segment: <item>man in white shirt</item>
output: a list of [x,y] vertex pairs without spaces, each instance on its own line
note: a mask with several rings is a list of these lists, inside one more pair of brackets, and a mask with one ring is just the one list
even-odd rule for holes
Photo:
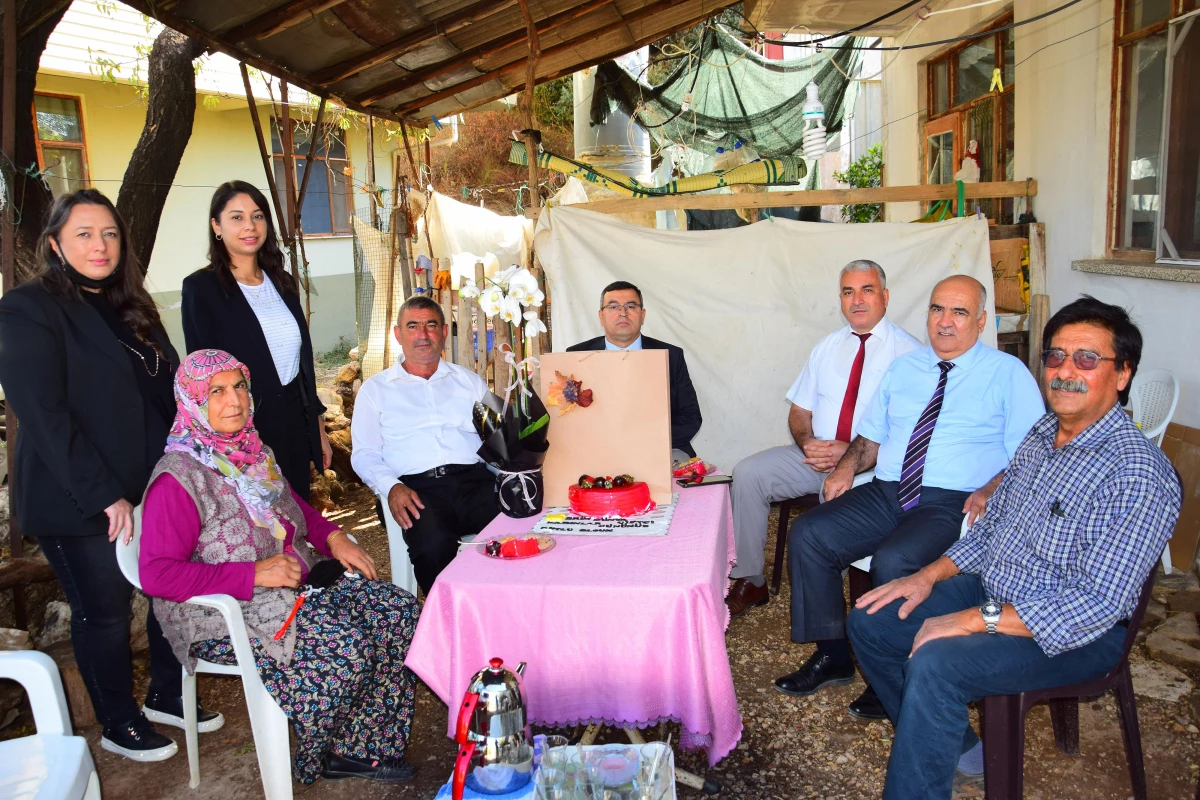
[[849,324],[824,338],[814,348],[808,361],[786,396],[791,403],[787,421],[794,443],[759,452],[742,460],[734,467],[732,493],[737,560],[731,575],[734,581],[727,599],[732,618],[742,615],[749,607],[767,604],[769,595],[764,573],[764,551],[770,502],[819,493],[825,476],[837,463],[856,432],[856,425],[890,363],[898,356],[922,346],[918,340],[885,318],[888,301],[885,272],[876,262],[857,259],[842,269],[839,281],[842,314]]
[[[442,360],[440,356],[449,331],[440,305],[420,295],[403,303],[393,332],[403,351],[398,363],[365,381],[357,396],[352,423],[352,463],[356,472],[378,497],[387,499],[388,511],[400,525],[419,586],[427,595],[435,579],[457,554],[459,538],[479,533],[498,513],[493,476],[476,453],[482,443],[472,423],[473,405],[487,394],[488,386],[473,372]],[[377,509],[382,521],[383,507],[379,503]]]

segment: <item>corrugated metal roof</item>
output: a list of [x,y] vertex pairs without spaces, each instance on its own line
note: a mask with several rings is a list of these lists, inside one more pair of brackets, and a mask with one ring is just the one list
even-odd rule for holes
[[[524,20],[517,0],[126,0],[131,6],[250,65],[359,111],[397,120],[449,115],[508,95],[524,87],[529,49]],[[542,55],[536,74],[539,83],[629,52],[690,25],[731,4],[729,0],[527,0],[539,34]]]

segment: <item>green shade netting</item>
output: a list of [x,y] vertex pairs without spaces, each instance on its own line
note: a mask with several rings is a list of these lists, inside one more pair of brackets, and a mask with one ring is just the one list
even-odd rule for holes
[[[861,61],[860,51],[849,48],[861,46],[865,40],[852,37],[811,57],[784,61],[768,61],[725,32],[710,25],[704,29],[698,48],[700,58],[688,57],[659,85],[652,87],[611,60],[598,67],[591,115],[593,124],[603,124],[612,108],[618,108],[647,128],[659,147],[677,143],[713,156],[718,148],[731,149],[738,138],[752,145],[762,158],[779,158],[800,155],[802,145],[802,107],[806,99],[805,86],[815,80],[825,112],[827,137],[841,130],[847,107],[853,107],[858,86],[842,74],[856,75]],[[686,112],[680,108],[689,92],[692,99]]]

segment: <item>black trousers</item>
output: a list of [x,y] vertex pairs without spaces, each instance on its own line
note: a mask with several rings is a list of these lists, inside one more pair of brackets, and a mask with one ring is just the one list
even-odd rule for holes
[[[117,563],[114,543],[109,542],[105,534],[67,537],[38,537],[44,553],[62,585],[72,612],[71,633],[76,660],[99,721],[105,727],[120,727],[136,719],[141,713],[139,704],[133,698],[133,680],[130,646],[130,616],[133,587],[122,575]],[[151,608],[146,623],[150,653],[150,692],[161,692],[170,698],[182,695],[181,666],[175,657]]]
[[[495,477],[482,463],[464,472],[439,478],[401,476],[402,482],[416,493],[424,506],[413,526],[403,533],[418,584],[427,596],[438,575],[457,555],[460,538],[477,534],[499,513],[495,490]],[[391,512],[377,501],[377,513],[386,529],[384,514]]]
[[940,557],[960,535],[964,505],[970,493],[922,486],[919,505],[906,512],[897,503],[898,483],[875,479],[799,516],[791,525],[788,541],[788,558],[791,583],[791,639],[797,643],[841,638],[845,635],[845,605],[842,587],[842,571],[861,558],[872,556],[871,574],[873,586],[913,573]]
[[302,395],[302,378],[298,375],[291,383],[283,387],[277,402],[271,402],[269,406],[270,420],[260,420],[256,410],[255,424],[264,443],[271,447],[280,471],[299,496],[308,503],[311,484],[310,466],[314,458],[310,433],[312,409],[305,406]]

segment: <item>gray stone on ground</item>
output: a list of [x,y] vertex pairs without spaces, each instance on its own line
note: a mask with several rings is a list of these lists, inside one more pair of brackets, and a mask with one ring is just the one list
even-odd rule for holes
[[1195,645],[1200,643],[1200,627],[1194,613],[1181,613],[1172,615],[1156,628],[1156,633],[1162,633],[1177,641]]
[[1143,617],[1142,628],[1146,628],[1153,629],[1165,620],[1167,615],[1166,607],[1163,604],[1151,599],[1148,603]]
[[1169,702],[1176,702],[1182,697],[1191,693],[1193,688],[1192,681],[1180,670],[1167,664],[1139,660],[1130,660],[1130,668],[1135,694]]
[[9,628],[0,628],[0,651],[13,651],[34,649],[31,641],[29,632],[21,629]]
[[1171,591],[1200,591],[1200,580],[1195,571],[1189,570],[1184,572],[1176,571],[1169,575],[1163,574],[1158,576],[1155,582],[1155,587]]
[[1200,670],[1200,650],[1188,644],[1178,641],[1163,633],[1156,631],[1148,636],[1145,641],[1146,650],[1151,657],[1159,661],[1193,670]]
[[59,642],[70,640],[71,609],[69,605],[62,601],[51,601],[46,605],[43,628],[37,640],[38,649],[44,649]]
[[1200,612],[1200,590],[1184,590],[1171,593],[1167,598],[1167,607],[1170,612],[1175,613],[1191,613]]

